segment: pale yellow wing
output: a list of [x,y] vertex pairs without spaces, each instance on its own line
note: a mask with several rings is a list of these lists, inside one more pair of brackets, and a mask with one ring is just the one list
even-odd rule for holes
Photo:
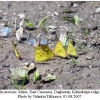
[[14,44],[13,40],[11,41],[12,47],[13,49],[17,58],[21,59],[21,55],[16,48]]
[[56,44],[54,51],[54,54],[57,56],[61,56],[59,57],[65,58],[66,56],[66,51],[64,47],[62,45],[61,41],[58,41]]
[[52,59],[54,56],[54,54],[50,48],[46,45],[42,45],[41,47],[43,50],[44,51],[47,53],[48,59]]
[[68,44],[67,53],[68,54],[72,56],[75,56],[76,58],[77,54],[76,51],[73,45],[70,40],[68,40]]
[[48,57],[46,52],[42,50],[40,46],[36,46],[35,51],[35,61],[38,62],[44,62],[48,60]]

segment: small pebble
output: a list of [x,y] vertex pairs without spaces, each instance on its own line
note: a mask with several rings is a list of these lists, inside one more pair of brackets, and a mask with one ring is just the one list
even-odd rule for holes
[[58,85],[59,90],[60,89],[63,89],[63,86],[62,85]]
[[51,14],[52,17],[58,16],[60,14],[57,12],[53,12],[55,13]]
[[48,26],[48,29],[57,29],[57,27],[52,25]]
[[16,13],[13,13],[13,15],[16,15]]
[[6,21],[0,21],[0,26],[5,26],[6,25]]
[[79,19],[80,22],[84,21],[84,19],[80,18]]
[[86,40],[82,40],[80,41],[82,44],[86,44],[88,42]]
[[30,63],[29,68],[29,70],[31,70],[35,68],[35,64],[34,63]]
[[54,12],[54,15],[57,16],[60,14],[58,12]]
[[65,30],[66,32],[69,31],[69,27],[65,26],[59,26],[60,30]]
[[93,43],[91,45],[97,44],[95,43],[98,42],[94,39],[90,42]]
[[88,60],[92,60],[94,57],[95,56],[91,53],[90,53],[86,55],[86,59]]
[[100,13],[100,7],[95,10],[96,13]]
[[95,21],[97,21],[97,18],[92,18],[93,23]]
[[89,65],[89,68],[92,68],[92,65]]
[[73,6],[74,8],[78,6],[80,4],[74,3]]
[[31,63],[27,62],[22,64],[21,65],[22,69],[23,69],[29,72],[30,71],[34,69],[35,69],[35,67],[34,63]]
[[96,33],[96,31],[94,31],[90,33],[92,37],[94,37]]
[[24,62],[26,63],[19,64],[22,66],[29,66],[29,62]]
[[19,19],[24,19],[25,18],[25,14],[19,14],[17,15],[21,18]]
[[5,16],[9,13],[6,12],[2,14],[4,15]]
[[47,11],[47,15],[50,16],[51,14],[51,12],[49,11]]

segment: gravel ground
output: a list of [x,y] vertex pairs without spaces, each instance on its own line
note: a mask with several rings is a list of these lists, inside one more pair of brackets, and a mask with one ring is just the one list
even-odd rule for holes
[[[29,80],[28,84],[26,84],[24,88],[27,89],[99,89],[100,87],[100,7],[100,3],[98,0],[97,2],[91,1],[92,2],[85,1],[83,2],[79,1],[75,2],[67,1],[48,1],[42,2],[44,1],[34,2],[36,1],[18,2],[17,1],[11,2],[6,1],[2,2],[0,0],[0,23],[3,21],[8,21],[10,24],[11,29],[13,29],[14,24],[14,20],[17,16],[18,17],[18,22],[20,22],[20,18],[18,16],[20,14],[25,14],[25,18],[27,19],[36,25],[37,25],[40,20],[47,15],[51,15],[47,20],[47,26],[52,26],[50,25],[57,27],[57,32],[54,34],[59,34],[63,32],[67,33],[69,31],[74,30],[71,37],[74,41],[76,45],[77,48],[78,58],[74,58],[78,61],[76,63],[72,62],[71,57],[67,57],[67,59],[63,59],[59,57],[56,57],[52,60],[47,61],[45,64],[37,63],[35,63],[33,58],[34,56],[33,52],[35,47],[28,45],[26,40],[21,43],[18,42],[15,36],[15,32],[11,31],[7,36],[3,38],[1,36],[0,41],[0,89],[16,89],[15,85],[11,83],[10,74],[9,69],[12,68],[19,67],[21,63],[30,62],[34,62],[36,67],[39,69],[40,73],[44,73],[48,70],[49,70],[58,77],[54,81],[50,82],[43,82],[39,81],[36,83],[33,82],[33,74],[32,72],[29,76]],[[79,27],[71,23],[65,22],[61,20],[61,17],[66,16],[73,17],[78,14],[79,20]],[[17,47],[21,54],[23,59],[21,60],[17,59],[14,53],[10,42],[12,39],[16,43]],[[29,33],[29,30],[27,30],[25,26],[24,29],[23,37],[27,38]],[[54,48],[55,43],[51,40],[49,44],[49,47]],[[63,10],[67,8],[72,12],[67,13],[63,13]],[[87,33],[86,37],[83,32],[82,28],[86,28]],[[49,39],[50,39],[54,39],[49,37],[53,34],[51,33],[47,33]],[[30,32],[35,36],[36,34],[33,29]],[[81,48],[79,48],[80,46],[81,44]]]

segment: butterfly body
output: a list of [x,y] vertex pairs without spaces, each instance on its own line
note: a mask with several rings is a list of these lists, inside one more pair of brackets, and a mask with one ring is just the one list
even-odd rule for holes
[[57,56],[61,56],[59,57],[65,58],[66,56],[66,51],[61,42],[62,41],[58,41],[56,44],[54,51],[54,54]]

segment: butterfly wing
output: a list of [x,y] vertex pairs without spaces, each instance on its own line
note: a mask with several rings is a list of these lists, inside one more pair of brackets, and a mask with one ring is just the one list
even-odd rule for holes
[[9,34],[10,30],[10,28],[8,27],[1,27],[0,31],[0,35],[3,36],[5,36]]
[[35,41],[35,39],[30,32],[29,35],[27,39],[27,43],[30,45],[34,45]]
[[75,49],[70,40],[68,40],[68,44],[67,53],[68,54],[72,56],[77,56],[76,50]]
[[66,34],[61,33],[59,37],[59,41],[61,41],[62,45],[65,46],[67,45],[67,39]]
[[11,43],[16,56],[16,57],[20,59],[21,57],[21,55],[16,48],[12,39]]
[[21,27],[19,28],[20,34],[21,39],[22,38],[23,32],[23,27]]
[[16,32],[16,37],[19,42],[21,39],[19,28]]
[[47,40],[41,40],[40,43],[41,45],[44,44],[46,45],[47,44]]
[[18,41],[22,41],[21,40],[23,33],[23,27],[20,27],[16,32],[16,37]]
[[46,52],[41,49],[41,47],[37,46],[36,45],[35,52],[35,61],[38,62],[43,62],[48,60],[48,57]]
[[54,56],[54,54],[50,48],[46,45],[42,45],[41,47],[43,50],[44,51],[47,53],[48,59],[52,59]]
[[43,44],[47,45],[48,43],[48,39],[46,38],[46,34],[45,33],[41,33],[38,35],[39,41],[39,45],[43,45]]
[[58,41],[56,44],[54,51],[54,52],[56,56],[61,56],[59,57],[65,58],[66,56],[66,51],[62,45],[61,41]]

